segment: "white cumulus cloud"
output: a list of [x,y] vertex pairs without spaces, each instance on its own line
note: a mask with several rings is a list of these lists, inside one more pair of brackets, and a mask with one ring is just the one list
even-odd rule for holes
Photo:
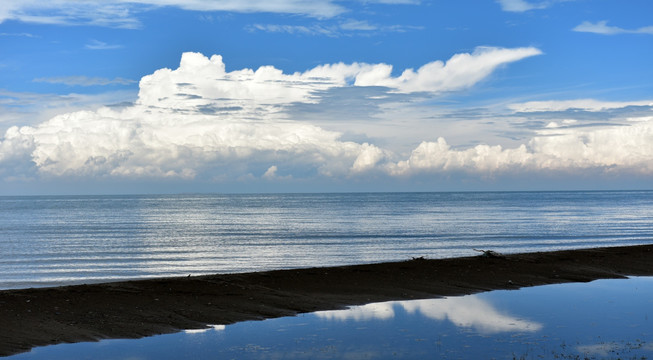
[[603,168],[609,171],[626,171],[644,174],[653,174],[653,116],[647,118],[643,118],[629,126],[610,126],[595,128],[587,128],[544,129],[530,141],[530,146],[537,159],[538,167],[548,169],[564,169]]
[[435,141],[424,141],[411,153],[408,159],[388,166],[387,170],[394,175],[412,175],[418,173],[433,173],[464,172],[488,175],[510,172],[529,172],[554,171],[573,172],[585,169],[598,169],[608,172],[622,172],[653,175],[653,116],[631,119],[632,124],[595,127],[575,127],[559,128],[550,124],[537,132],[528,143],[512,148],[504,148],[499,145],[492,146],[483,144],[464,149],[456,149],[451,147],[444,138],[439,138]]
[[[324,173],[337,173],[339,168],[349,166],[339,161],[352,162],[358,156],[361,146],[357,144],[337,141],[339,134],[323,130],[315,126],[293,122],[263,120],[251,121],[240,119],[222,119],[213,115],[186,114],[168,109],[155,109],[140,104],[127,109],[117,110],[106,108],[95,111],[82,111],[58,116],[35,127],[9,128],[6,139],[18,144],[32,144],[31,159],[41,172],[52,175],[144,177],[170,177],[193,178],[201,171],[205,171],[211,167],[227,166],[236,167],[242,162],[259,162],[263,163],[289,159],[315,168]],[[14,150],[9,156],[21,155]],[[27,150],[25,145],[19,149]]]
[[604,123],[599,126],[584,126],[572,118],[535,130],[531,139],[518,146],[487,144],[463,147],[450,145],[444,138],[414,139],[422,142],[408,154],[403,155],[368,141],[345,141],[341,133],[290,117],[288,111],[298,103],[313,104],[322,102],[325,90],[341,88],[366,90],[371,86],[389,93],[413,94],[421,100],[426,92],[433,97],[442,92],[466,89],[487,77],[499,66],[540,53],[532,48],[480,48],[472,53],[455,55],[447,61],[434,61],[414,70],[406,70],[395,76],[390,64],[342,63],[321,65],[303,72],[286,73],[272,66],[227,71],[221,55],[208,57],[197,53],[184,53],[177,69],[160,69],[140,79],[138,99],[133,103],[120,106],[64,113],[37,124],[9,127],[0,141],[0,161],[3,178],[29,175],[95,177],[212,179],[251,176],[278,181],[318,176],[346,178],[371,172],[393,176],[411,176],[416,174],[462,172],[484,176],[504,173],[596,169],[603,171],[653,174],[653,114],[645,113],[649,102],[599,102],[588,99],[532,102],[512,105],[513,111],[557,110],[580,107],[592,111],[642,104],[635,117],[623,119],[617,124]]
[[482,144],[471,148],[460,150],[454,149],[441,137],[434,142],[430,141],[424,141],[410,154],[409,158],[389,167],[390,173],[394,175],[409,175],[422,172],[442,172],[463,171],[479,173],[493,173],[529,167],[533,165],[534,155],[523,145],[513,149],[505,149],[500,145],[491,146]]

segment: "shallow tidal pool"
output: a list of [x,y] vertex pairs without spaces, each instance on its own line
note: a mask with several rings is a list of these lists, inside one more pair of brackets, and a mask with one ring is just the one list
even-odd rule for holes
[[653,359],[653,277],[637,277],[626,279],[598,280],[593,282],[550,285],[510,291],[495,291],[466,296],[423,300],[384,302],[352,307],[346,310],[324,311],[268,320],[243,322],[231,325],[215,325],[205,330],[194,330],[133,340],[108,340],[92,343],[65,344],[36,348],[30,352],[12,356],[7,359],[93,359],[122,360],[171,359],[493,359]]

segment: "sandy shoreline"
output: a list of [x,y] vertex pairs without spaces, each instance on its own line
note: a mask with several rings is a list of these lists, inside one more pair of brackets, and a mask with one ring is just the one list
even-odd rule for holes
[[528,286],[631,276],[653,275],[653,245],[645,245],[506,255],[503,259],[482,256],[435,260],[415,259],[410,261],[350,266],[158,279],[46,288],[0,291],[0,357],[26,351],[36,346],[112,338],[134,338],[192,328],[201,328],[208,324],[228,324],[240,321],[269,318],[379,301],[427,298],[468,294],[497,289],[515,289]]

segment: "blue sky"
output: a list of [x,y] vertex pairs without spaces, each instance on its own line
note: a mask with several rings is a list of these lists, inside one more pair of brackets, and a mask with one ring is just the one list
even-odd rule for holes
[[559,0],[541,1],[511,0],[437,1],[415,0],[306,1],[92,0],[5,0],[0,6],[0,194],[191,192],[490,190],[650,189],[653,182],[653,81],[653,3],[645,0]]

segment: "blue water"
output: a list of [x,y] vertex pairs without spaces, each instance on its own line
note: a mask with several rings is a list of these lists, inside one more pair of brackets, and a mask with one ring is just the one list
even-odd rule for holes
[[651,359],[653,355],[653,285],[653,278],[600,280],[590,283],[559,284],[521,289],[517,291],[495,291],[459,297],[376,303],[353,307],[347,310],[323,311],[290,317],[215,326],[205,330],[195,330],[134,340],[105,340],[95,343],[66,344],[35,348],[31,352],[12,356],[12,360],[104,359],[108,360],[123,359],[161,360],[168,359],[475,359]]
[[473,249],[490,249],[505,253],[653,243],[653,191],[633,191],[629,192],[500,192],[478,193],[384,193],[221,195],[64,196],[60,197],[0,197],[0,288],[18,288],[177,275],[236,272],[363,263],[409,259],[413,257],[442,258],[477,254]]

